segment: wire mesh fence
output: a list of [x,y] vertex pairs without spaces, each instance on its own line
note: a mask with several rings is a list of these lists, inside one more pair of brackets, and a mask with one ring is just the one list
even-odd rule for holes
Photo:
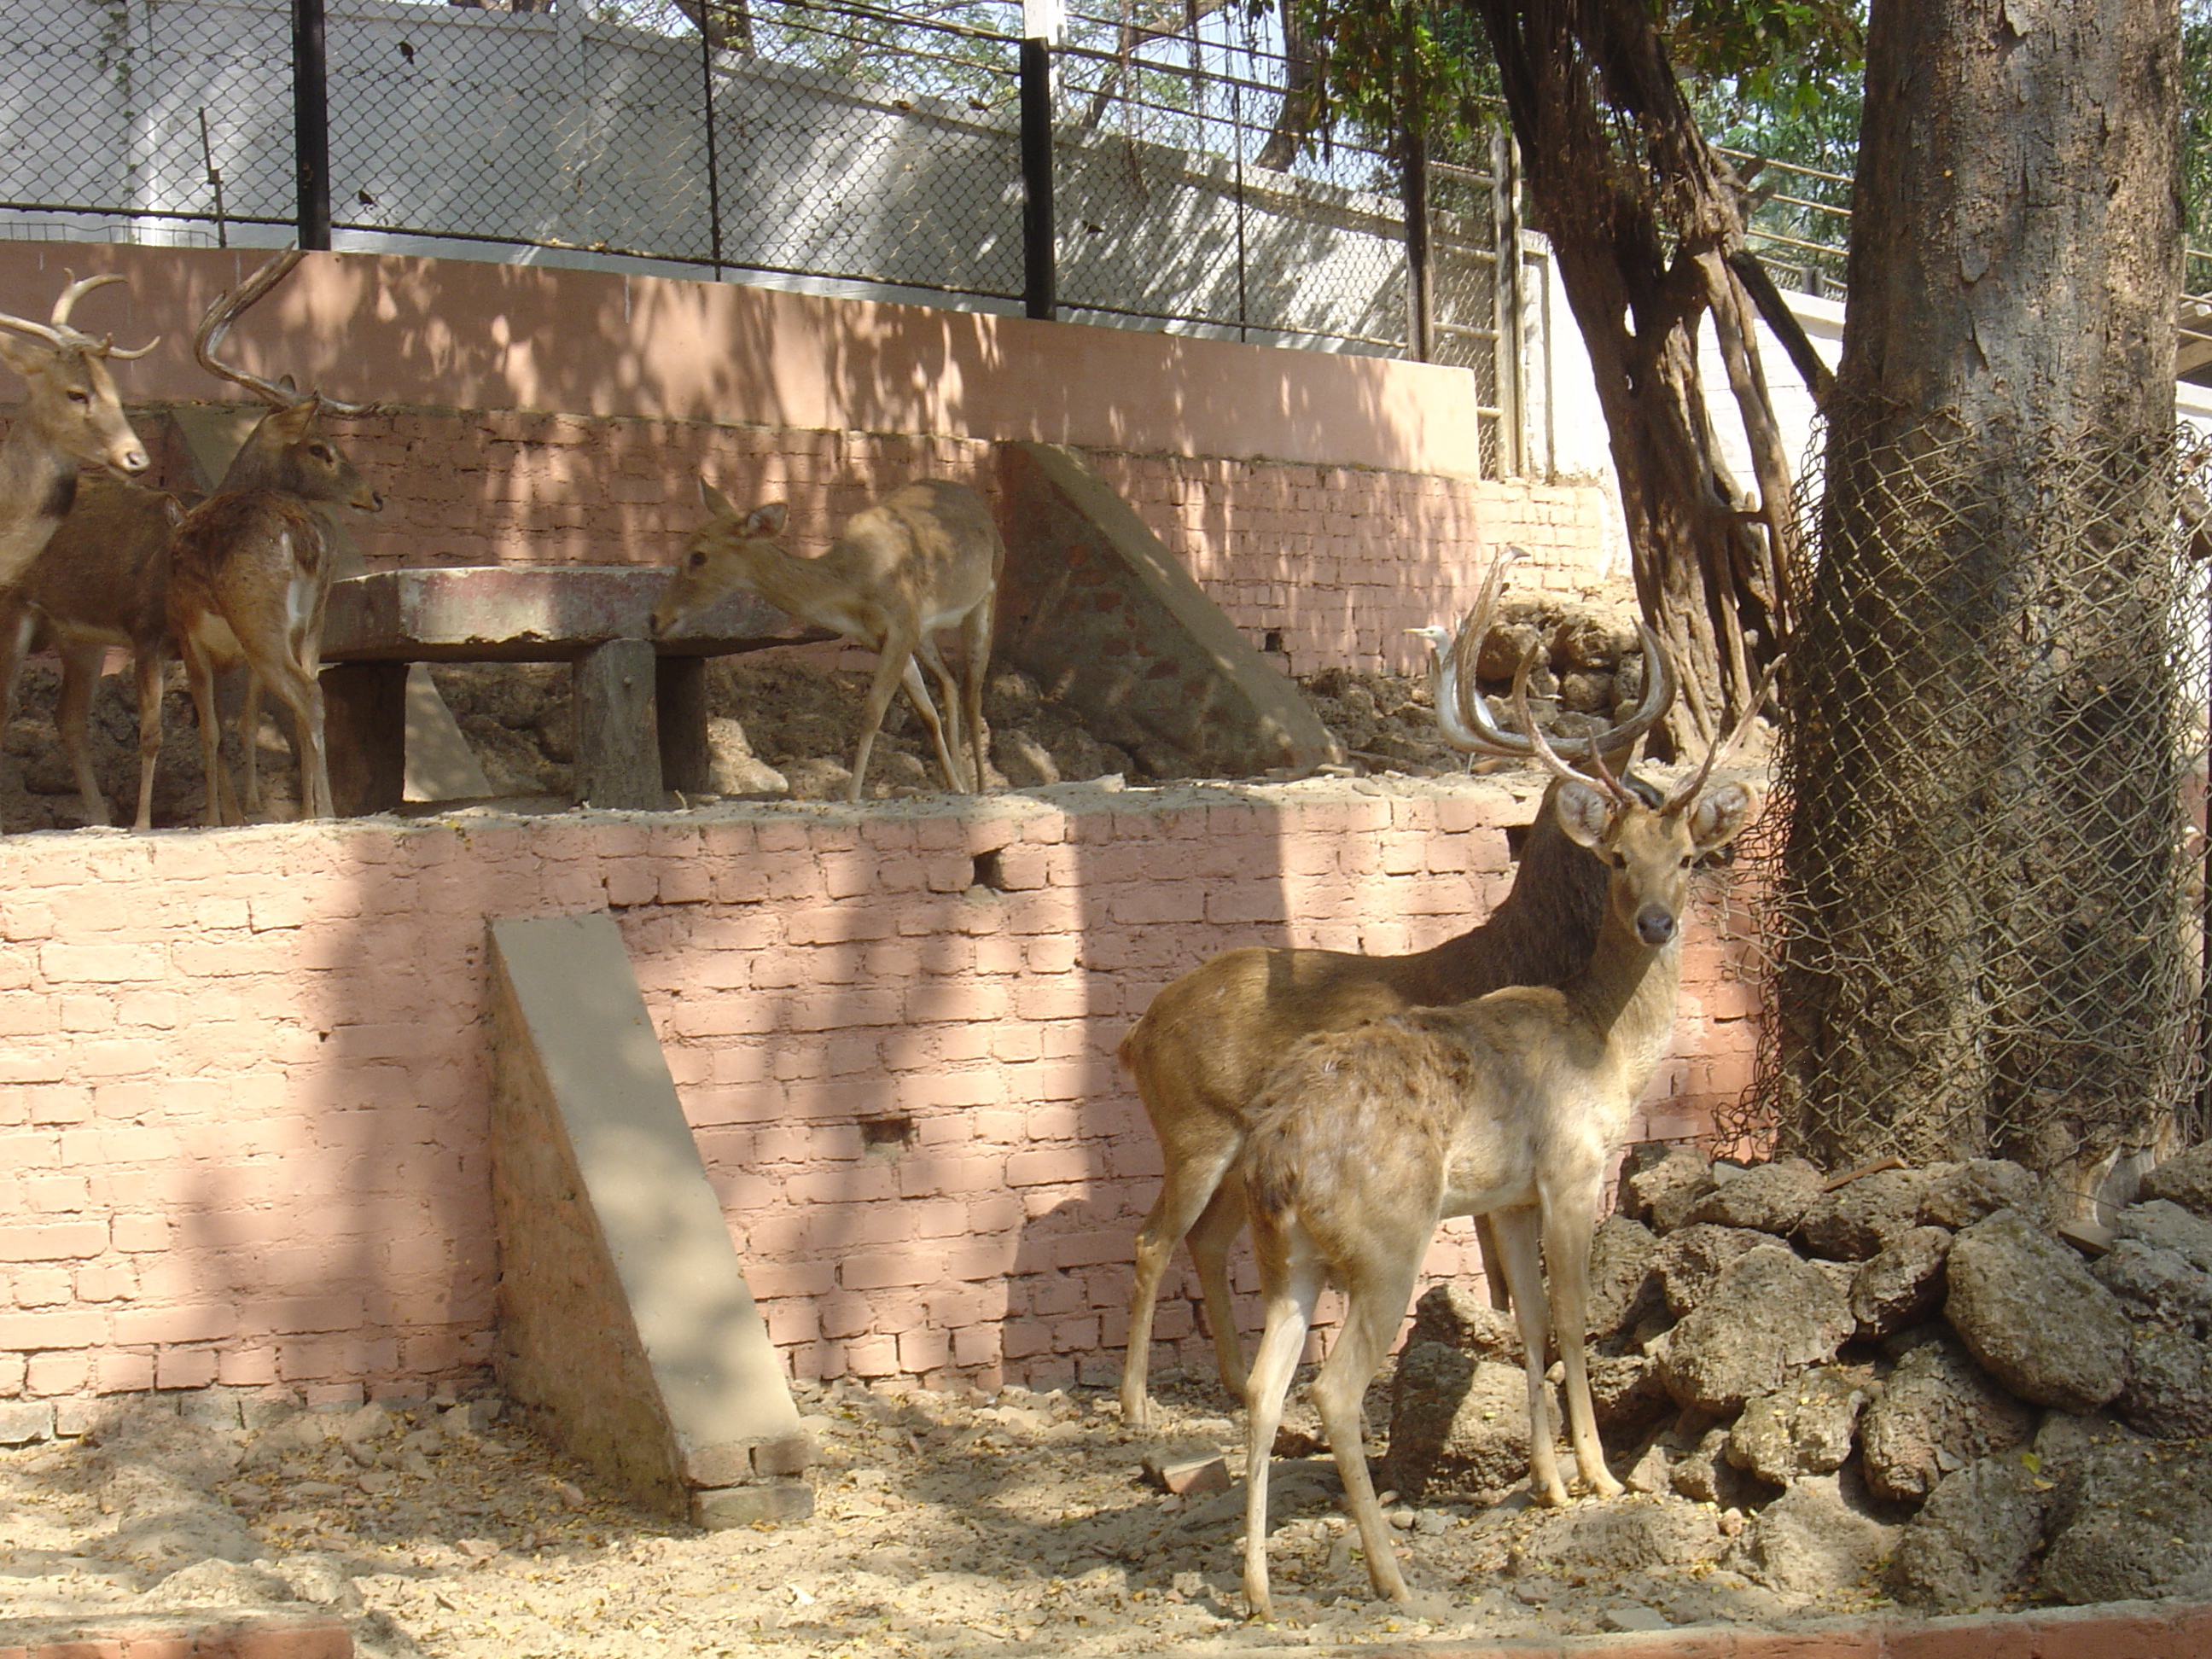
[[[1037,297],[1024,209],[1041,184],[1024,167],[1020,5],[1004,0],[953,0],[925,11],[836,0],[505,0],[512,6],[313,0],[322,6],[329,223],[339,246],[623,264],[642,260],[690,274],[1034,314]],[[1300,143],[1297,63],[1250,13],[1122,0],[1115,15],[1072,13],[1056,52],[1048,117],[1058,316],[1269,343],[1403,356],[1423,349],[1411,298],[1404,167],[1392,137],[1345,131],[1319,147]],[[283,241],[307,217],[298,179],[313,131],[295,129],[295,80],[313,69],[294,53],[292,8],[278,0],[0,0],[8,149],[0,160],[0,236],[125,236],[140,241]],[[1486,449],[1510,456],[1493,430],[1516,402],[1499,366],[1498,249],[1518,238],[1490,177],[1477,168],[1438,179],[1431,203],[1440,361],[1465,363],[1483,377]]]
[[2212,455],[2192,431],[2156,444],[2085,443],[2027,464],[1938,425],[1879,450],[1828,454],[1826,492],[1807,507],[1790,711],[1770,821],[1766,1020],[1755,1087],[1723,1134],[1776,1142],[1840,1166],[1893,1153],[1914,1161],[2002,1154],[2063,1175],[2087,1191],[2116,1157],[2202,1135],[2200,1033],[2208,1031],[2203,834],[2209,570],[2175,502],[2207,500]]

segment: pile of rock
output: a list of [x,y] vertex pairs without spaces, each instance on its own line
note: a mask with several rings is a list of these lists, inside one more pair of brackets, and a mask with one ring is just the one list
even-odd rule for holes
[[[1599,1227],[1592,1264],[1593,1387],[1602,1432],[1632,1495],[1562,1512],[1528,1540],[1522,1564],[1531,1570],[1624,1571],[1711,1563],[1792,1594],[1869,1591],[1937,1609],[1986,1605],[2015,1595],[2070,1603],[2212,1592],[2212,1470],[2199,1453],[2212,1414],[2212,1146],[2162,1164],[2102,1230],[2055,1226],[2037,1179],[2019,1165],[1990,1160],[1881,1171],[1836,1184],[1799,1159],[1741,1168],[1678,1150],[1638,1149],[1623,1171],[1618,1210]],[[1494,1496],[1526,1473],[1525,1383],[1511,1322],[1454,1285],[1425,1294],[1395,1380],[1390,1437],[1391,1477],[1401,1492]]]

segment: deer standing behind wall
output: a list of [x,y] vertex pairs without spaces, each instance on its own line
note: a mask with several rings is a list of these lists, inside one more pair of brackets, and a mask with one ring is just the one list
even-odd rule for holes
[[[1146,1371],[1156,1301],[1177,1243],[1187,1238],[1199,1277],[1222,1383],[1241,1398],[1246,1377],[1226,1263],[1245,1219],[1241,1183],[1231,1177],[1260,1083],[1285,1049],[1307,1032],[1340,1030],[1419,1006],[1457,1003],[1505,986],[1554,982],[1584,966],[1597,939],[1607,883],[1606,868],[1559,824],[1555,783],[1540,806],[1508,896],[1481,926],[1424,952],[1390,957],[1309,949],[1244,947],[1216,956],[1159,991],[1119,1048],[1163,1151],[1162,1188],[1138,1234],[1131,1319],[1121,1392],[1124,1425],[1141,1431],[1152,1422]],[[1528,738],[1500,730],[1476,691],[1474,665],[1517,550],[1508,550],[1489,571],[1475,605],[1431,674],[1439,723],[1446,738],[1465,752],[1527,759],[1534,752]],[[1672,705],[1675,684],[1655,636],[1645,629],[1646,694],[1629,718],[1608,731],[1559,745],[1585,764],[1626,757]]]
[[323,428],[324,413],[364,414],[374,405],[346,404],[260,379],[216,357],[215,349],[237,317],[276,286],[305,256],[288,250],[213,303],[195,335],[195,356],[210,373],[244,386],[270,404],[211,495],[185,515],[172,544],[167,613],[196,703],[207,783],[205,822],[211,826],[240,818],[221,763],[215,675],[242,663],[250,672],[240,720],[246,813],[260,810],[257,740],[262,688],[272,688],[293,714],[301,769],[301,817],[328,817],[333,810],[325,744],[319,653],[331,570],[331,537],[321,509],[337,505],[374,513],[383,506],[380,494],[331,442]]
[[[997,587],[1004,564],[1004,546],[984,497],[969,487],[942,480],[919,480],[900,487],[854,516],[820,558],[796,558],[777,543],[787,518],[786,504],[774,501],[744,514],[703,481],[700,489],[711,520],[692,538],[652,612],[651,629],[657,637],[738,589],[750,591],[797,617],[836,632],[877,653],[880,660],[865,699],[847,800],[860,800],[873,744],[894,690],[902,684],[932,738],[946,784],[955,793],[982,793],[987,788],[988,736],[982,709]],[[935,633],[957,625],[963,642],[963,680],[957,687],[935,643]],[[942,721],[916,664],[917,658],[935,676],[946,700]]]
[[1401,1601],[1408,1595],[1365,1462],[1361,1403],[1365,1389],[1395,1340],[1437,1224],[1451,1215],[1491,1216],[1526,1350],[1533,1493],[1543,1503],[1565,1504],[1543,1391],[1548,1340],[1558,1330],[1571,1437],[1582,1479],[1604,1496],[1622,1490],[1605,1465],[1590,1397],[1585,1348],[1589,1255],[1603,1183],[1624,1140],[1631,1113],[1670,1041],[1679,989],[1680,938],[1692,864],[1738,835],[1752,810],[1750,792],[1733,781],[1704,791],[1713,764],[1749,727],[1709,751],[1698,772],[1655,809],[1600,769],[1600,788],[1570,773],[1527,715],[1525,662],[1515,692],[1522,724],[1560,785],[1552,805],[1566,835],[1610,866],[1602,921],[1589,964],[1555,987],[1514,987],[1449,1007],[1425,1008],[1300,1041],[1268,1077],[1255,1099],[1243,1164],[1267,1318],[1248,1386],[1248,1521],[1243,1580],[1251,1617],[1273,1618],[1266,1555],[1267,1468],[1284,1401],[1322,1288],[1334,1282],[1346,1297],[1343,1323],[1312,1389],[1378,1594]]

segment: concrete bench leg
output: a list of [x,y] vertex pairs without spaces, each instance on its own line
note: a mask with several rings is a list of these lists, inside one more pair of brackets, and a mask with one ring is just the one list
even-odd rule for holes
[[576,732],[574,794],[580,803],[605,809],[658,811],[664,805],[660,751],[654,706],[657,681],[656,653],[650,641],[617,638],[576,658],[573,671]]
[[711,767],[707,733],[708,693],[707,659],[698,656],[664,656],[659,659],[656,672],[656,702],[662,787],[689,793],[703,793],[710,787]]
[[325,667],[320,677],[325,702],[325,732],[335,811],[342,817],[396,811],[403,802],[404,787],[407,663],[367,660]]

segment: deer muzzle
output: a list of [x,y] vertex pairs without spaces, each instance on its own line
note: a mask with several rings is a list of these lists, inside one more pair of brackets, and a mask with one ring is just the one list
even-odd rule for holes
[[1674,937],[1678,925],[1676,918],[1670,910],[1658,904],[1647,904],[1640,908],[1636,918],[1636,927],[1638,936],[1646,945],[1655,948],[1665,945]]

